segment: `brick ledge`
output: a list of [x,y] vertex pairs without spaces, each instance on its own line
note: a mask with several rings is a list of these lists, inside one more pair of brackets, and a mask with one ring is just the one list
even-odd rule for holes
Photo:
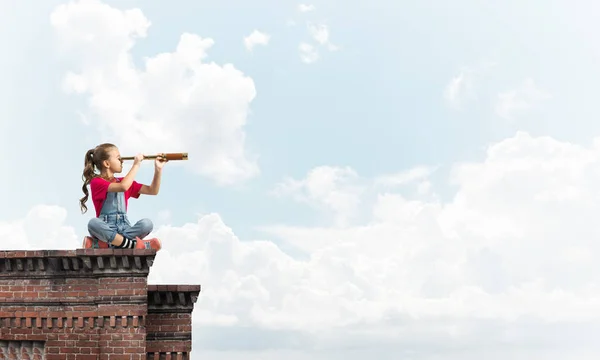
[[170,312],[174,313],[181,312],[190,312],[192,311],[201,290],[201,285],[179,285],[175,284],[163,285],[152,285],[148,284],[148,313],[157,313]]
[[113,274],[136,276],[147,276],[156,256],[156,251],[151,249],[136,250],[132,249],[78,249],[76,250],[30,250],[0,251],[0,278],[28,278],[28,279],[49,277],[66,276],[70,277],[77,276],[88,276],[98,274],[106,275]]
[[117,255],[134,255],[139,256],[154,255],[158,252],[152,249],[86,249],[64,250],[28,250],[17,249],[13,250],[0,250],[0,258],[48,258],[75,257],[83,255],[88,256]]

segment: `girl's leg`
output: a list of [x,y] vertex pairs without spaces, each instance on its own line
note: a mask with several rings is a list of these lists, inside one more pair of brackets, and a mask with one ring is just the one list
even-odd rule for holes
[[115,226],[112,226],[99,218],[92,218],[88,223],[88,230],[91,235],[95,238],[106,243],[111,244],[117,234],[117,230]]
[[134,243],[124,237],[122,234],[118,234],[116,225],[112,225],[105,222],[99,218],[92,218],[88,223],[88,230],[91,235],[100,241],[106,242],[112,248],[123,248],[121,247],[129,248],[133,247]]
[[138,249],[153,249],[157,251],[161,249],[162,245],[160,240],[155,238],[151,239],[144,239],[153,229],[153,225],[152,221],[146,218],[138,221],[132,226],[127,226],[123,229],[122,233],[126,238],[131,239],[136,239],[135,248]]
[[149,219],[145,218],[139,220],[132,226],[126,227],[122,232],[123,236],[129,239],[134,239],[138,237],[142,239],[152,232],[153,228],[153,222]]

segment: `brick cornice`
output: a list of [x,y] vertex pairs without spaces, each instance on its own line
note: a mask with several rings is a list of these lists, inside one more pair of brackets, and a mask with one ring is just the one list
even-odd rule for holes
[[64,313],[55,314],[51,312],[12,312],[0,312],[0,328],[36,328],[40,329],[75,328],[135,328],[143,326],[146,318],[144,314],[136,315],[119,314],[115,315],[104,315],[91,311],[72,314]]
[[180,312],[191,313],[201,290],[201,285],[148,285],[148,313],[175,313]]
[[117,276],[147,276],[155,258],[157,251],[150,249],[139,250],[129,249],[79,249],[75,250],[32,250],[0,251],[0,279],[25,279],[68,277],[88,277],[96,275],[104,277]]

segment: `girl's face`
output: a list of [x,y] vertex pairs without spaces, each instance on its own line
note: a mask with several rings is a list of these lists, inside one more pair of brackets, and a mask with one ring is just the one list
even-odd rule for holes
[[121,172],[123,167],[122,164],[123,162],[120,157],[120,153],[118,149],[114,148],[109,151],[109,157],[107,161],[108,169],[113,173],[119,173]]

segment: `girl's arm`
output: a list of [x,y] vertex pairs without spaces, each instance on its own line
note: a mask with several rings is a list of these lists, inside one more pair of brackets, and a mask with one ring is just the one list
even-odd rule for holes
[[140,194],[151,195],[157,195],[159,192],[161,180],[161,175],[162,171],[157,169],[156,168],[152,182],[149,186],[147,185],[143,185],[140,189]]
[[152,182],[149,186],[144,184],[140,189],[140,194],[151,195],[157,195],[159,192],[161,182],[162,168],[167,160],[156,159],[155,164],[155,169],[154,176]]
[[111,183],[108,188],[108,192],[124,192],[128,190],[131,186],[138,171],[142,160],[144,155],[138,154],[135,158],[132,167],[128,173],[120,182],[116,183]]

